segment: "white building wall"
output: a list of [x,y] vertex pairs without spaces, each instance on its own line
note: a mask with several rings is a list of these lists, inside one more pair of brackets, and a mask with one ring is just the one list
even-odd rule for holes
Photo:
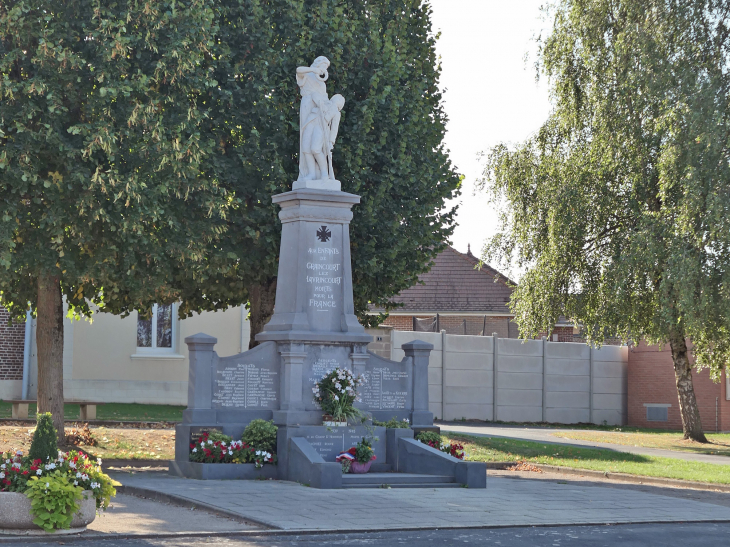
[[[64,346],[63,359],[64,399],[109,402],[186,405],[189,368],[187,347],[184,342],[185,337],[201,332],[219,338],[215,349],[219,355],[226,356],[240,353],[242,347],[247,350],[250,330],[245,308],[238,307],[216,312],[206,312],[176,322],[177,333],[172,354],[161,355],[138,355],[136,345],[137,313],[124,318],[109,314],[95,314],[91,322],[64,320]],[[37,352],[34,329],[29,389],[29,398],[37,398]],[[19,381],[16,385],[0,385],[0,398],[19,398],[21,385]]]

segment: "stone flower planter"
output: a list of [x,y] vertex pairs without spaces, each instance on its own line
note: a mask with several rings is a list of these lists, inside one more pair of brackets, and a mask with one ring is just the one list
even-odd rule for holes
[[31,501],[24,494],[15,492],[0,492],[0,534],[25,535],[51,535],[77,533],[84,531],[88,525],[96,518],[96,503],[92,491],[84,491],[81,500],[79,501],[80,509],[74,516],[69,530],[57,530],[52,534],[48,534],[32,522],[33,518],[30,513],[31,507]]
[[373,459],[365,463],[361,463],[356,461],[352,461],[350,467],[350,473],[357,474],[364,474],[369,472]]

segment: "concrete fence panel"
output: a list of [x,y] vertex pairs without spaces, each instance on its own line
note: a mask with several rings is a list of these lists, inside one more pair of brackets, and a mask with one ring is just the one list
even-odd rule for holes
[[526,422],[579,423],[594,423],[625,424],[627,417],[627,379],[628,351],[627,347],[605,346],[599,349],[590,347],[585,344],[499,338],[495,336],[466,336],[435,333],[392,331],[392,359],[402,359],[402,344],[418,338],[434,345],[429,364],[429,409],[437,417],[447,420],[472,419]]

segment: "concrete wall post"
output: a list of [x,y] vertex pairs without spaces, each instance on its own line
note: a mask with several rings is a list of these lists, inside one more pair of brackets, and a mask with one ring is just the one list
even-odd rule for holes
[[542,338],[542,421],[547,422],[546,413],[547,398],[546,373],[547,349],[547,340],[544,335]]
[[441,393],[442,397],[441,410],[441,419],[445,421],[446,419],[445,407],[446,405],[446,387],[445,389],[446,381],[446,330],[441,330],[441,368],[442,372],[441,377]]
[[594,423],[594,410],[593,412],[594,405],[593,401],[594,389],[594,354],[595,348],[591,343],[589,351],[589,423]]
[[428,375],[429,356],[434,347],[433,345],[419,340],[416,340],[402,345],[405,356],[411,358],[413,363],[413,409],[412,426],[433,426],[433,415],[429,410]]
[[498,421],[498,333],[492,333],[493,343],[493,412],[492,421]]

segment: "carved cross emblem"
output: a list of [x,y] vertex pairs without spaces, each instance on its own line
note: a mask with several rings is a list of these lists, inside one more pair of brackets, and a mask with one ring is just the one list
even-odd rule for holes
[[331,235],[331,231],[325,226],[323,225],[316,233],[317,238],[322,242],[326,242],[330,239]]

